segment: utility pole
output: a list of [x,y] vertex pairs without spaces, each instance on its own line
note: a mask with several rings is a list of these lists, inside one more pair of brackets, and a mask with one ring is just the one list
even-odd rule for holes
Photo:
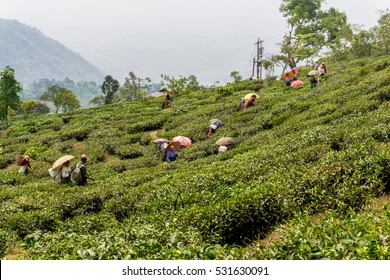
[[255,44],[257,47],[257,57],[256,62],[254,60],[254,65],[256,64],[257,74],[257,78],[262,78],[262,69],[263,53],[264,49],[262,43],[264,42],[258,38],[257,42]]
[[255,68],[256,62],[256,60],[253,56],[253,61],[252,74],[251,78],[254,77]]

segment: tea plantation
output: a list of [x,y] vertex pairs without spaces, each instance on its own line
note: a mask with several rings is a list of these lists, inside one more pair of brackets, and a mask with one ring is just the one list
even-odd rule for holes
[[[204,90],[173,97],[173,108],[161,109],[162,97],[77,110],[67,113],[13,118],[10,126],[0,131],[0,258],[5,259],[334,259],[390,259],[390,211],[388,194],[390,187],[390,56],[378,59],[369,58],[351,61],[327,62],[328,72],[315,89],[311,89],[305,74],[311,69],[300,68],[299,77],[307,83],[301,88],[287,90],[282,82],[268,80],[255,84],[249,82]],[[48,170],[56,159],[66,154],[77,156],[71,163],[73,168],[82,152],[88,154],[88,174],[97,180],[84,187],[57,184],[49,177]],[[178,159],[170,164],[162,163],[160,152],[152,141],[158,137],[171,139],[178,134],[192,138],[193,144],[180,150]],[[242,111],[236,111],[236,103],[255,86],[261,88],[254,106]],[[33,168],[27,176],[19,175],[14,156],[22,153],[30,155]],[[218,154],[215,141],[222,136],[234,137],[237,143],[226,152]],[[206,135],[211,118],[221,119],[226,124],[211,136]],[[380,199],[379,206],[371,206]]]

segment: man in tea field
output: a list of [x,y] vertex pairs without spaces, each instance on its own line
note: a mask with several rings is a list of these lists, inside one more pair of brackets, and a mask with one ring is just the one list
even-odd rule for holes
[[172,99],[169,93],[169,90],[166,88],[164,88],[159,91],[160,92],[164,93],[165,99],[163,104],[162,105],[162,109],[164,109],[170,107],[171,107],[172,103]]
[[76,165],[76,169],[78,168],[80,171],[81,176],[81,180],[78,182],[77,183],[78,186],[85,186],[87,183],[87,179],[94,180],[93,178],[87,176],[87,170],[85,164],[86,163],[88,158],[86,154],[82,154],[81,157],[81,161]]

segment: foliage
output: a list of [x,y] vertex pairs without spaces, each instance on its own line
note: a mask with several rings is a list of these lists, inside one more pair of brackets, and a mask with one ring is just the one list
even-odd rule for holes
[[374,36],[371,32],[363,30],[356,34],[354,35],[352,41],[351,47],[351,51],[354,56],[358,58],[364,57],[368,55],[370,56],[371,55],[373,51],[373,47],[372,43],[373,43]]
[[290,224],[283,227],[284,233],[279,241],[274,241],[266,246],[260,245],[257,252],[258,257],[265,259],[293,259],[298,260],[303,259],[307,260],[322,259],[363,259],[388,260],[390,256],[389,247],[388,233],[390,229],[389,216],[390,215],[389,208],[385,206],[382,213],[374,211],[369,211],[358,214],[352,211],[341,217],[339,213],[333,211],[329,211],[322,215],[313,223],[312,217],[306,213],[296,216]]
[[[171,110],[160,110],[163,97],[149,98],[56,114],[13,117],[12,125],[0,131],[0,250],[4,251],[2,258],[35,259],[307,259],[384,259],[388,257],[388,208],[374,211],[367,208],[374,201],[390,191],[390,117],[389,113],[390,57],[368,57],[355,60],[327,59],[328,72],[314,90],[307,84],[300,89],[284,90],[284,85],[278,81],[244,81],[217,88],[205,88],[175,97],[175,104]],[[96,180],[83,187],[56,184],[48,175],[47,171],[56,159],[65,154],[78,155],[88,153],[87,173]],[[157,138],[171,139],[179,134],[192,139],[192,145],[180,148],[177,160],[169,164],[161,161],[161,152],[152,141]],[[15,154],[30,154],[33,168],[26,176],[17,173]],[[242,111],[236,111],[235,106],[240,98],[251,92],[254,86],[259,87],[254,105]],[[217,139],[224,136],[234,137],[237,142],[224,153],[218,153]],[[210,137],[207,133],[212,117],[224,122]],[[24,249],[17,256],[9,254],[15,247]],[[277,240],[268,240],[280,232]],[[72,160],[71,167],[76,166],[76,160]]]
[[390,53],[390,12],[388,8],[387,10],[383,11],[378,21],[378,26],[374,27],[373,30],[374,33],[376,38],[375,39],[378,50],[380,55],[389,55]]
[[90,100],[89,100],[88,104],[95,105],[95,106],[99,106],[105,104],[105,96],[103,95],[99,95],[97,96],[96,96]]
[[46,114],[50,112],[50,108],[43,102],[41,102],[37,100],[25,100],[24,102],[23,100],[21,107],[24,113],[27,114],[34,114],[39,113]]
[[101,87],[94,82],[80,81],[76,82],[68,78],[62,80],[58,80],[45,78],[38,81],[32,82],[25,90],[21,92],[22,99],[37,99],[45,93],[48,89],[50,87],[55,85],[61,88],[65,88],[73,92],[77,97],[85,108],[88,104],[87,102],[94,97],[101,93]]
[[171,77],[167,75],[162,74],[161,76],[162,80],[160,84],[164,87],[168,88],[172,94],[172,95],[177,96],[179,96],[183,94],[187,94],[191,92],[196,91],[201,89],[201,86],[200,86],[196,76],[192,75],[190,75],[187,77],[179,76],[179,78]]
[[119,89],[115,99],[118,101],[131,101],[137,99],[141,99],[145,97],[148,91],[148,89],[151,85],[151,81],[150,78],[145,78],[145,79],[137,77],[133,71],[129,72],[129,76],[125,78],[125,81],[123,85],[119,87]]
[[80,107],[80,103],[75,94],[69,90],[60,87],[56,85],[54,85],[49,87],[45,93],[39,99],[44,100],[52,102],[56,108],[56,112],[58,112],[61,107],[63,112],[69,111],[67,110],[72,110]]
[[333,7],[326,11],[321,10],[321,6],[325,0],[283,0],[280,9],[283,15],[287,20],[289,30],[285,35],[281,47],[281,54],[275,57],[276,60],[282,62],[292,68],[296,66],[301,61],[317,55],[323,48],[327,47],[335,50],[340,48],[342,42],[341,39],[350,33],[347,23],[347,16]]
[[233,78],[234,83],[237,83],[242,81],[242,77],[239,73],[239,71],[233,71],[230,73],[230,77]]
[[14,75],[14,71],[11,67],[7,66],[0,72],[0,119],[5,121],[8,126],[8,120],[9,110],[17,110],[20,106],[21,102],[20,98],[18,94],[22,89],[21,84],[15,79]]
[[107,75],[101,87],[102,91],[102,93],[106,95],[105,102],[105,104],[111,104],[114,95],[117,91],[120,85],[118,81],[114,79],[113,78],[111,75]]

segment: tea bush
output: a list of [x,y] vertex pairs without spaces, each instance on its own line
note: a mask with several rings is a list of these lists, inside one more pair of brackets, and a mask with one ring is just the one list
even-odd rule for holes
[[[386,224],[387,210],[372,212],[365,208],[373,198],[378,197],[390,190],[389,113],[389,57],[376,60],[371,58],[327,63],[329,71],[314,90],[307,85],[299,89],[286,90],[281,81],[249,81],[216,88],[208,88],[174,97],[171,108],[161,109],[162,98],[151,98],[71,111],[65,114],[39,115],[26,119],[17,115],[12,121],[12,125],[0,131],[0,256],[7,259],[14,246],[23,247],[17,259],[229,259],[262,258],[275,259],[358,258],[383,259],[389,256],[384,246],[380,245],[376,234],[354,235],[353,241],[344,242],[346,231],[357,232],[360,226],[374,230],[374,225],[380,225],[382,237],[390,234]],[[88,154],[88,175],[96,179],[83,187],[72,184],[57,185],[48,174],[48,170],[56,159],[65,154],[76,156],[71,162],[73,169],[82,153]],[[179,149],[177,160],[169,164],[161,161],[161,152],[152,141],[161,137],[169,140],[178,135],[188,136],[193,144]],[[27,175],[18,174],[15,159],[16,154],[30,154],[33,168]],[[255,90],[259,96],[252,107],[242,111],[235,111],[240,98]],[[233,137],[236,143],[220,154],[214,141],[225,136]],[[221,119],[224,123],[211,137],[207,133],[211,118]],[[275,230],[283,230],[283,235],[278,242],[263,244]],[[381,220],[375,223],[375,214]]]
[[286,231],[282,236],[279,241],[273,241],[268,246],[260,245],[258,249],[256,258],[267,259],[282,259],[286,260],[291,259],[303,259],[307,260],[320,259],[365,259],[388,260],[390,256],[388,245],[387,234],[390,226],[389,219],[389,209],[387,208],[381,213],[370,212],[356,213],[352,211],[348,212],[345,216],[341,217],[338,212],[328,211],[313,222],[312,216],[305,214],[296,216],[290,224],[282,229]]

